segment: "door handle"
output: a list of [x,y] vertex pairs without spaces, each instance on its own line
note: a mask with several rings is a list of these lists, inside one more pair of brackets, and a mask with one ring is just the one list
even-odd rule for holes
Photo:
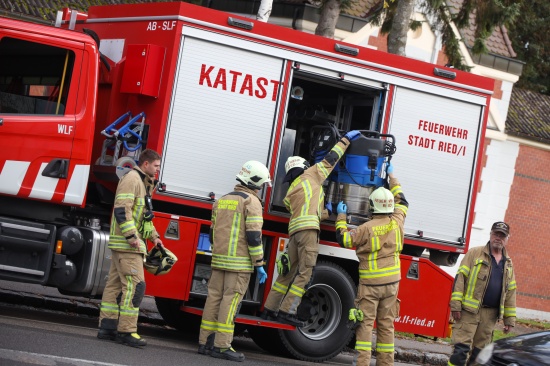
[[67,159],[54,159],[49,162],[42,172],[42,176],[54,178],[67,178],[68,173],[68,169],[69,163]]
[[3,118],[0,118],[0,126],[2,126],[4,121],[3,122]]

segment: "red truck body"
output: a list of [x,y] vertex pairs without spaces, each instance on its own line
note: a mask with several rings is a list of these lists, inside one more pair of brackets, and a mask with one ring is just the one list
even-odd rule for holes
[[[100,297],[111,257],[106,247],[114,191],[119,177],[135,165],[135,157],[144,146],[162,153],[161,186],[154,196],[155,225],[167,247],[180,259],[168,275],[161,277],[147,276],[147,294],[156,297],[159,311],[170,325],[184,329],[201,318],[209,272],[210,254],[207,236],[213,200],[232,190],[241,162],[253,159],[265,162],[274,177],[274,186],[264,191],[264,242],[269,278],[265,286],[253,279],[236,322],[247,328],[253,339],[265,349],[312,361],[329,360],[351,341],[353,335],[346,326],[347,310],[353,306],[357,280],[357,256],[335,243],[333,218],[323,223],[318,263],[312,284],[304,298],[313,316],[304,331],[257,317],[276,273],[275,262],[287,241],[288,214],[282,204],[285,191],[282,181],[286,156],[308,154],[312,125],[332,123],[342,131],[357,129],[395,135],[397,150],[393,161],[410,204],[402,262],[401,311],[396,323],[396,330],[437,337],[447,336],[452,278],[437,266],[453,264],[459,254],[467,251],[475,201],[483,141],[493,81],[480,76],[308,34],[193,5],[179,2],[91,7],[86,15],[66,10],[58,19],[59,27],[51,27],[2,18],[0,30],[0,216],[0,279],[56,286],[61,293]],[[363,187],[355,197],[359,203],[365,200]],[[337,197],[328,185],[327,196]],[[295,92],[302,89],[303,101]]]

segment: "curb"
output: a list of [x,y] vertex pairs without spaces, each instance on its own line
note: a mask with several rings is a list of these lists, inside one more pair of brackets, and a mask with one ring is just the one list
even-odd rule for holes
[[418,364],[424,364],[440,366],[446,366],[449,360],[449,356],[445,354],[428,352],[425,352],[413,349],[406,349],[399,347],[394,348],[396,352],[395,356],[395,360],[399,360],[399,361]]
[[[33,293],[0,289],[0,304],[7,304],[20,305],[67,313],[74,313],[85,316],[99,318],[99,300],[80,298],[76,299],[42,295],[38,295]],[[397,346],[395,348],[395,361],[440,366],[446,366],[449,358],[447,354],[427,352],[421,350],[404,348]],[[168,326],[162,317],[156,312],[143,311],[141,308],[137,322],[161,326]]]

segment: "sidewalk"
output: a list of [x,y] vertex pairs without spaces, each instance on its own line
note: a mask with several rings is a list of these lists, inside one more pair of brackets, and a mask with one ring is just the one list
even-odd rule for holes
[[[15,285],[6,281],[0,281],[0,303],[23,305],[55,311],[59,311],[95,317],[99,317],[99,308],[100,300],[78,297],[64,296],[55,289],[38,285],[21,284]],[[396,361],[407,363],[437,365],[445,366],[452,349],[450,345],[435,342],[428,343],[407,339],[401,339],[395,338]],[[154,298],[146,296],[140,307],[139,322],[162,326],[167,325],[157,311]]]

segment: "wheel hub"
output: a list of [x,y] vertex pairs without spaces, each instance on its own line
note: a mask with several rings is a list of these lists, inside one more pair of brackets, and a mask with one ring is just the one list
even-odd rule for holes
[[312,340],[320,340],[326,338],[336,330],[340,322],[340,316],[342,313],[342,306],[340,297],[335,289],[325,284],[317,284],[310,287],[304,295],[302,302],[306,302],[309,308],[310,316],[306,323],[305,327],[299,328],[299,331],[306,337]]

